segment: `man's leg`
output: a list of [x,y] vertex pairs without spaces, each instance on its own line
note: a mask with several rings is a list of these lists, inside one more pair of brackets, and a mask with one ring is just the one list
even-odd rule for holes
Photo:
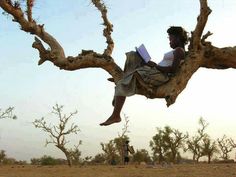
[[114,123],[117,123],[121,121],[120,113],[124,104],[126,97],[122,96],[115,96],[113,113],[112,114],[106,121],[100,124],[101,126],[105,126],[110,125]]

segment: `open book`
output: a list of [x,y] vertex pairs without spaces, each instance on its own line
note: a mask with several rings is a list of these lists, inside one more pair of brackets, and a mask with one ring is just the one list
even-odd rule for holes
[[146,63],[149,61],[150,61],[151,58],[147,50],[144,45],[145,44],[141,44],[139,47],[135,47],[137,53],[138,51],[139,54]]

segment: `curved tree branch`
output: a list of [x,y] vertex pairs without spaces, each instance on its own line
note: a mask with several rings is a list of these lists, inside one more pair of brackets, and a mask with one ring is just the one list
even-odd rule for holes
[[106,28],[103,30],[103,34],[106,38],[107,39],[106,43],[108,44],[107,48],[105,49],[103,54],[106,56],[111,56],[114,46],[114,44],[113,40],[111,36],[111,32],[113,31],[113,26],[109,21],[107,17],[107,9],[105,5],[102,1],[103,0],[92,0],[93,3],[101,13],[102,14],[102,18],[104,22],[103,24]]
[[[62,69],[71,71],[86,68],[90,68],[92,67],[101,68],[105,70],[115,78],[118,80],[122,77],[123,73],[122,69],[116,64],[111,56],[110,56],[112,52],[114,45],[113,41],[110,35],[112,30],[112,24],[108,21],[107,16],[107,10],[104,4],[99,0],[94,0],[93,2],[96,7],[101,11],[103,20],[106,27],[104,30],[104,35],[107,39],[108,44],[107,48],[104,52],[104,54],[100,54],[95,52],[91,50],[87,51],[83,50],[78,56],[73,57],[71,56],[65,57],[64,51],[62,47],[56,39],[51,35],[44,30],[44,25],[40,25],[35,22],[31,17],[31,12],[32,8],[28,7],[27,13],[30,20],[25,19],[24,15],[25,15],[19,5],[15,6],[8,0],[0,0],[0,7],[6,12],[12,15],[14,21],[20,24],[22,30],[36,36],[35,41],[32,46],[39,51],[40,59],[38,63],[40,65],[46,61],[50,61],[56,66]],[[50,49],[45,49],[40,39],[44,41],[45,43],[49,45]]]

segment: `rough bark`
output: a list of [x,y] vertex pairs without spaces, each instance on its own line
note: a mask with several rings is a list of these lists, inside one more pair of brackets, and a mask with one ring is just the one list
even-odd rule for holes
[[[117,65],[111,55],[113,50],[114,44],[111,35],[113,28],[107,17],[107,8],[101,0],[92,0],[92,2],[100,12],[105,26],[103,33],[104,37],[106,37],[107,47],[102,54],[92,51],[83,51],[77,56],[65,56],[63,48],[57,40],[51,35],[44,30],[44,25],[40,25],[35,22],[32,17],[32,0],[27,0],[27,10],[25,15],[19,4],[14,3],[10,0],[0,0],[0,7],[6,12],[12,15],[14,21],[20,24],[22,30],[36,36],[33,44],[33,48],[37,49],[39,53],[40,59],[38,63],[40,65],[47,61],[51,62],[60,69],[71,71],[86,68],[101,68],[108,72],[114,79],[115,83],[122,77],[123,73],[122,69]],[[197,23],[195,28],[191,34],[191,37],[188,54],[184,62],[179,69],[175,76],[173,76],[169,82],[157,88],[153,88],[141,81],[140,86],[143,90],[141,94],[149,98],[165,98],[168,106],[174,103],[177,97],[185,88],[188,82],[192,76],[200,67],[216,69],[236,68],[236,47],[231,47],[217,48],[209,42],[205,41],[209,35],[213,35],[209,32],[204,35],[202,34],[211,11],[207,4],[207,0],[199,0],[200,4],[200,14],[197,19]],[[43,41],[49,45],[50,49],[45,49],[45,48],[41,41]]]

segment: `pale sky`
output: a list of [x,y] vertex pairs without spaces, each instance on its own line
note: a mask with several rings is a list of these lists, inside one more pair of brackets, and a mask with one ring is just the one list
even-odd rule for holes
[[[18,116],[18,120],[1,120],[0,129],[0,149],[6,150],[8,156],[21,160],[29,160],[33,157],[40,157],[44,154],[64,158],[64,154],[51,144],[46,149],[44,146],[47,135],[39,129],[34,128],[31,122],[44,116],[50,118],[52,107],[57,103],[65,106],[65,114],[78,109],[78,115],[72,120],[80,126],[81,132],[71,140],[72,145],[79,140],[83,141],[81,148],[82,156],[93,155],[102,152],[100,142],[105,143],[117,136],[118,132],[121,132],[124,122],[107,127],[100,127],[99,123],[103,122],[111,114],[112,108],[111,103],[115,86],[106,80],[110,76],[101,69],[84,69],[71,72],[59,70],[51,63],[47,62],[39,67],[37,64],[39,56],[37,51],[31,47],[34,37],[20,30],[18,24],[12,22],[10,17],[0,15],[0,42],[1,54],[0,77],[1,82],[0,93],[0,108],[15,107],[15,112]],[[143,148],[150,150],[149,143],[156,132],[156,127],[170,126],[184,132],[188,131],[193,136],[198,127],[198,120],[201,116],[210,124],[207,131],[213,138],[219,138],[225,134],[229,137],[236,139],[235,118],[236,113],[235,104],[236,96],[235,92],[236,86],[233,81],[236,77],[236,71],[232,69],[223,70],[199,69],[190,80],[186,88],[178,97],[175,104],[167,108],[163,99],[147,99],[142,96],[132,96],[127,99],[123,111],[129,118],[130,140],[135,149]],[[183,25],[188,32],[194,30],[199,12],[199,0],[167,0],[163,1],[149,0],[105,0],[108,10],[108,16],[114,27],[113,38],[115,42],[115,48],[112,56],[122,68],[125,61],[125,53],[144,42],[151,55],[153,61],[160,61],[164,53],[170,50],[167,37],[166,30],[171,25]],[[39,23],[44,24],[46,31],[53,35],[64,47],[66,55],[77,55],[83,49],[91,49],[98,52],[102,52],[106,46],[105,39],[102,35],[102,21],[100,14],[88,0],[77,1],[73,0],[68,1],[43,0],[35,2],[34,17]],[[208,40],[218,47],[235,46],[236,40],[234,19],[236,19],[236,0],[208,0],[209,6],[213,11],[209,17],[205,30],[214,33]]]

